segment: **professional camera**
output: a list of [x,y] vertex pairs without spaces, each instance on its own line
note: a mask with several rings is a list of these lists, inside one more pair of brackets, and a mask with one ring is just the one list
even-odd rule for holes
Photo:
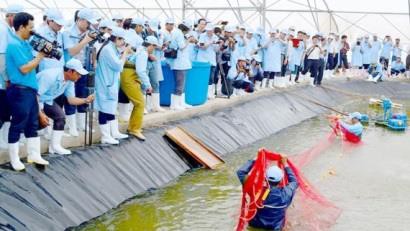
[[[62,56],[62,52],[58,50],[59,46],[58,47],[57,41],[51,42],[42,36],[32,31],[31,33],[32,37],[31,36],[30,44],[33,48],[34,50],[38,52],[42,52],[46,54],[48,58],[54,58],[58,60],[60,60]],[[48,50],[49,49],[46,49],[47,44],[51,44],[52,45],[52,49]]]
[[94,42],[98,41],[100,43],[104,43],[106,39],[106,37],[104,37],[104,32],[99,31],[92,28],[90,28],[88,34],[89,37],[94,38],[93,42]]
[[360,40],[359,42],[358,40],[356,43],[357,46],[360,46],[361,44]]

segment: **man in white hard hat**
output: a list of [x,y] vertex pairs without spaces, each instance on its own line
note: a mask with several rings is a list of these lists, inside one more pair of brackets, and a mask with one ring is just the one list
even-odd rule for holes
[[[281,161],[284,166],[284,170],[280,169],[278,166],[274,165],[268,168],[266,172],[266,178],[269,183],[269,187],[263,195],[267,195],[263,203],[263,207],[258,209],[254,218],[248,222],[250,226],[256,228],[260,228],[268,230],[280,231],[284,229],[286,212],[292,201],[298,187],[298,183],[295,174],[288,165],[286,156],[282,156]],[[251,170],[254,164],[254,160],[250,160],[237,171],[237,175],[243,185],[247,181],[247,176]],[[277,187],[284,177],[285,173],[289,183],[283,187]]]
[[7,47],[9,42],[15,33],[13,26],[13,22],[14,16],[18,13],[23,11],[23,7],[19,5],[9,5],[5,10],[5,20],[0,20],[0,34],[4,35],[0,41],[0,149],[7,149],[7,140],[11,117],[10,113],[10,109],[7,100],[6,94],[6,90],[9,84],[9,79],[6,70],[5,56]]

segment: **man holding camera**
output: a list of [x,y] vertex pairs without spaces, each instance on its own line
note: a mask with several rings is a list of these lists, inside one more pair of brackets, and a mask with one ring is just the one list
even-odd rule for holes
[[250,68],[246,59],[243,55],[238,58],[237,64],[235,67],[231,67],[229,71],[228,78],[232,80],[233,80],[232,86],[234,87],[234,91],[232,95],[235,96],[240,96],[244,95],[244,91],[250,93],[254,92],[254,84],[249,80],[250,76]]
[[10,125],[10,121],[11,117],[10,110],[7,98],[6,91],[9,85],[9,80],[6,71],[6,52],[8,43],[15,35],[13,27],[13,22],[14,16],[18,13],[23,11],[22,7],[18,5],[11,5],[4,10],[6,15],[5,21],[0,22],[0,33],[6,37],[0,40],[0,149],[7,149],[8,137],[8,133]]
[[38,73],[37,75],[37,79],[39,86],[38,94],[39,96],[39,107],[45,114],[53,120],[53,130],[49,147],[49,153],[62,155],[71,154],[71,150],[64,149],[61,145],[61,141],[64,131],[65,119],[65,115],[63,111],[64,100],[60,96],[64,95],[70,105],[82,105],[91,103],[94,98],[93,94],[85,98],[79,98],[75,97],[74,83],[83,76],[89,74],[83,67],[82,63],[78,60],[73,58],[66,63],[64,67],[64,72],[60,67],[54,68],[49,68]]
[[[79,11],[77,15],[77,19],[75,23],[72,27],[67,29],[63,34],[63,40],[65,56],[65,59],[68,60],[72,57],[74,57],[79,60],[80,60],[84,67],[87,65],[86,61],[87,59],[86,48],[91,42],[95,41],[98,35],[96,31],[89,31],[92,25],[97,24],[98,22],[95,17],[94,12],[90,9],[84,8]],[[87,81],[88,83],[88,76],[84,76],[75,83],[75,91],[76,97],[83,98],[88,96]],[[85,121],[87,105],[77,106],[77,120],[78,124],[81,130],[85,130]],[[71,123],[71,118],[75,118],[76,107],[71,105],[65,105],[65,110],[68,120],[69,120],[70,130],[76,130],[75,123]]]
[[36,74],[35,70],[41,61],[46,55],[47,51],[51,51],[52,45],[47,43],[46,52],[41,51],[37,53],[37,57],[33,57],[33,49],[27,41],[31,36],[34,25],[34,17],[28,13],[22,12],[16,14],[13,21],[13,25],[16,33],[9,42],[6,53],[6,57],[7,73],[10,79],[10,86],[7,90],[7,97],[11,110],[11,124],[8,137],[10,159],[13,170],[20,171],[26,168],[20,160],[19,155],[19,145],[20,133],[24,132],[27,142],[27,146],[28,162],[43,165],[48,165],[48,162],[41,157],[40,150],[40,139],[37,133],[39,126],[39,118],[41,123],[47,123],[47,118],[43,113],[39,112],[37,97],[38,84],[36,78]]

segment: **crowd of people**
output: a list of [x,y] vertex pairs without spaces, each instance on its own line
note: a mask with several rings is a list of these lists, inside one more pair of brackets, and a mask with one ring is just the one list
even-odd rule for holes
[[[193,61],[206,62],[211,65],[208,87],[208,100],[214,99],[216,95],[238,96],[265,88],[281,88],[298,83],[307,78],[312,86],[320,86],[323,79],[330,78],[340,71],[348,75],[364,75],[377,82],[391,75],[402,75],[409,70],[409,59],[406,67],[401,60],[403,50],[398,37],[394,42],[387,34],[382,42],[375,34],[371,40],[368,35],[358,38],[354,44],[349,44],[347,35],[312,33],[292,27],[280,30],[272,28],[266,33],[263,28],[251,28],[240,25],[233,25],[225,21],[211,22],[203,18],[195,21],[187,20],[178,23],[171,17],[162,24],[158,19],[124,18],[119,14],[110,19],[104,19],[94,10],[85,8],[77,11],[69,24],[58,9],[45,10],[42,24],[35,29],[33,16],[18,5],[10,5],[5,10],[5,19],[0,22],[0,33],[6,35],[0,42],[0,105],[1,117],[0,148],[8,149],[13,170],[23,170],[24,166],[19,157],[20,137],[25,138],[29,162],[44,165],[49,163],[41,157],[38,130],[52,128],[49,145],[49,152],[63,155],[70,154],[70,150],[63,148],[61,142],[65,128],[71,136],[78,136],[80,131],[93,128],[87,125],[87,113],[94,110],[98,113],[98,122],[102,137],[101,142],[107,144],[115,144],[131,135],[141,140],[145,140],[142,130],[144,113],[165,111],[160,105],[160,83],[164,78],[161,65],[164,61],[175,74],[175,89],[171,96],[170,110],[183,110],[192,107],[185,102],[185,80]],[[128,135],[119,131],[119,120],[128,121]],[[351,51],[351,64],[347,61]]]

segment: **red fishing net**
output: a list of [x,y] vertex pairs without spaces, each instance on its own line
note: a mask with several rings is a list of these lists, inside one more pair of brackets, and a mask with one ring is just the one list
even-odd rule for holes
[[[306,165],[318,155],[324,151],[336,140],[337,134],[332,131],[327,138],[322,140],[311,148],[292,158],[292,161],[288,159],[288,164],[295,174],[299,184],[298,191],[293,200],[292,206],[288,209],[287,213],[285,230],[321,231],[329,229],[336,221],[340,214],[340,210],[317,191],[306,179],[302,174],[299,169]],[[244,230],[248,222],[256,215],[257,209],[263,207],[263,195],[268,187],[268,183],[266,179],[266,171],[268,167],[274,164],[283,169],[281,161],[281,154],[275,153],[265,149],[259,151],[253,167],[249,174],[243,186],[242,204],[240,217],[236,231]],[[287,179],[285,176],[280,185],[280,188],[287,184]]]

